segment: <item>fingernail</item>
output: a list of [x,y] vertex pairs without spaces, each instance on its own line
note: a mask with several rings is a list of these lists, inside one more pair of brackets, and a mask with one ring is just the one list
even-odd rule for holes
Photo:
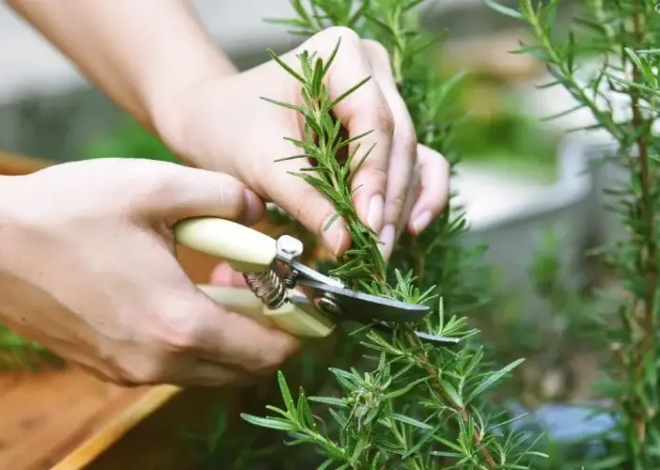
[[326,247],[332,251],[333,255],[339,256],[343,250],[347,234],[346,233],[343,222],[341,218],[334,220],[330,226],[326,229],[327,224],[335,216],[331,214],[323,223],[323,228],[322,238]]
[[379,233],[382,227],[383,221],[384,200],[382,196],[378,194],[371,197],[368,208],[368,212],[367,221],[369,226],[375,233]]
[[416,235],[417,235],[424,231],[429,225],[431,221],[432,217],[430,211],[426,211],[417,216],[413,221],[412,228]]
[[384,227],[381,233],[379,238],[381,243],[380,250],[385,260],[388,260],[392,252],[393,248],[394,241],[395,235],[395,227],[391,224]]

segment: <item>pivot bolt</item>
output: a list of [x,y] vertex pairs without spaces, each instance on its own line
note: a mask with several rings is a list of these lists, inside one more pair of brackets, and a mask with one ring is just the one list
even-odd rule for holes
[[337,319],[341,318],[342,314],[342,310],[335,300],[327,296],[321,296],[317,301],[317,307],[319,310],[333,319]]
[[288,261],[293,261],[298,260],[301,256],[303,252],[303,245],[301,241],[295,238],[288,235],[284,235],[279,237],[276,243],[276,247],[278,255],[282,258]]

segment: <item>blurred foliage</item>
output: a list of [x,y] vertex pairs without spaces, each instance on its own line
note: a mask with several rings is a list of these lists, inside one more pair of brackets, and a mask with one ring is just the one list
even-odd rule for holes
[[557,174],[557,153],[561,135],[552,131],[536,119],[526,115],[521,110],[521,104],[515,91],[506,81],[483,74],[468,75],[463,85],[453,90],[460,107],[465,113],[463,117],[455,122],[448,144],[460,154],[463,162],[493,166],[519,171],[529,177],[553,182]]
[[18,371],[25,370],[35,370],[46,363],[53,365],[61,365],[62,361],[38,343],[26,339],[16,334],[0,323],[0,370]]
[[79,159],[85,159],[106,158],[111,157],[116,158],[121,157],[160,160],[180,163],[180,161],[158,137],[152,133],[147,131],[130,117],[126,117],[117,127],[109,132],[107,136],[90,142],[86,148],[82,149]]
[[[577,4],[570,31],[564,36],[555,36],[556,14],[561,0],[538,1],[519,0],[517,10],[490,0],[485,0],[492,8],[525,24],[530,37],[517,52],[532,54],[545,62],[552,79],[540,88],[563,87],[574,99],[574,105],[557,116],[563,116],[579,110],[588,110],[593,119],[579,131],[600,131],[610,136],[611,147],[601,152],[599,164],[607,163],[627,176],[627,182],[606,189],[607,207],[625,229],[625,236],[598,250],[608,268],[611,278],[605,288],[599,291],[594,304],[575,309],[578,323],[573,328],[584,335],[579,341],[595,341],[602,361],[601,378],[593,387],[593,396],[603,400],[603,405],[593,407],[594,415],[611,419],[614,425],[611,432],[596,431],[583,437],[583,443],[602,448],[602,453],[576,455],[574,461],[565,461],[562,465],[580,468],[652,470],[660,467],[660,382],[658,374],[658,315],[660,311],[659,253],[660,235],[660,167],[657,162],[660,152],[657,125],[660,114],[660,82],[658,75],[660,64],[660,18],[658,3],[652,0],[580,0]],[[539,287],[558,309],[574,297],[554,281],[542,278]],[[598,57],[598,66],[590,70],[578,59],[587,55]]]

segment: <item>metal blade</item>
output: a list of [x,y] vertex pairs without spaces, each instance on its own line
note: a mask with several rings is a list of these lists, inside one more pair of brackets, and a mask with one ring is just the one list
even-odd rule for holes
[[322,299],[331,301],[338,306],[337,315],[342,317],[334,320],[351,320],[366,324],[375,320],[399,323],[415,321],[422,319],[429,313],[430,307],[424,305],[412,304],[354,291],[341,287],[320,282],[302,276],[296,282],[316,304],[318,308],[327,313],[327,309],[317,304]]
[[[416,331],[413,332],[422,343],[432,344],[436,346],[443,346],[447,347],[456,345],[460,343],[460,339],[429,334],[424,332]],[[388,325],[381,323],[376,323],[373,327],[380,332],[388,335],[388,336],[393,334],[392,328]]]

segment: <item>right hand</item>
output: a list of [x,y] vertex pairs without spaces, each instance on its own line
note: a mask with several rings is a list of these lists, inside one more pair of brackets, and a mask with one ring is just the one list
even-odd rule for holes
[[299,348],[297,340],[279,330],[268,329],[247,318],[223,309],[194,286],[177,261],[171,227],[179,220],[196,216],[215,216],[251,224],[263,215],[263,203],[242,184],[228,175],[149,160],[109,159],[57,165],[27,176],[0,178],[0,321],[24,336],[36,341],[65,359],[79,364],[99,377],[125,385],[170,384],[215,386],[250,382],[255,374],[270,373]]
[[[263,101],[261,95],[280,102],[301,105],[301,85],[273,60],[241,73],[227,75],[226,70],[205,70],[209,74],[197,77],[191,84],[175,89],[170,88],[171,77],[163,76],[153,88],[166,91],[153,98],[154,123],[161,138],[169,147],[193,166],[227,173],[244,182],[264,200],[273,202],[295,218],[312,233],[319,237],[334,255],[343,255],[352,243],[345,225],[341,220],[328,226],[328,221],[336,219],[336,209],[329,199],[311,185],[290,173],[305,173],[303,169],[314,166],[309,157],[277,162],[280,158],[307,153],[285,138],[304,141],[304,123],[298,112]],[[349,145],[350,152],[361,149],[352,161],[354,171],[361,164],[351,181],[352,199],[361,221],[379,235],[384,258],[388,259],[398,237],[404,229],[416,236],[443,212],[449,196],[450,167],[444,157],[430,148],[417,144],[414,125],[405,103],[397,88],[386,48],[374,41],[363,40],[351,29],[334,26],[316,34],[299,47],[279,58],[300,72],[298,54],[306,49],[327,60],[341,39],[341,45],[325,79],[330,101],[336,99],[365,78],[374,77],[331,109],[346,127],[347,136],[352,138],[367,133],[362,139]],[[361,159],[371,147],[368,159]]]

